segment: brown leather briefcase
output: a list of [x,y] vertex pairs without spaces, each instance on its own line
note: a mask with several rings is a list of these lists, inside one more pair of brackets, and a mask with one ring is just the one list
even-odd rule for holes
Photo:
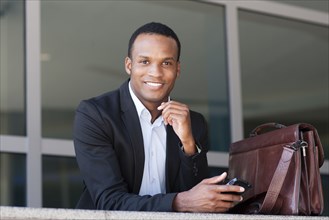
[[[319,169],[322,165],[324,161],[324,152],[316,129],[311,125],[302,123],[293,125],[287,127],[283,125],[275,123],[268,123],[259,126],[252,131],[250,137],[234,143],[230,145],[229,160],[229,168],[228,173],[230,178],[237,177],[248,181],[253,187],[243,194],[244,200],[230,211],[233,213],[266,214],[299,215],[320,215],[323,211],[324,205],[321,179]],[[262,133],[270,127],[276,129]]]

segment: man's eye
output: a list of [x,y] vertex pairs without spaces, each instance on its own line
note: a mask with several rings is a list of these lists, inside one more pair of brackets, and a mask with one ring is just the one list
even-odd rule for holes
[[143,60],[139,62],[143,64],[147,64],[150,63],[146,60]]
[[165,65],[171,65],[171,62],[166,61],[162,63]]

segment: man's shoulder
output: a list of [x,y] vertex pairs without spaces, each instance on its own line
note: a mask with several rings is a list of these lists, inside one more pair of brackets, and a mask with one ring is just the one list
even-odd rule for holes
[[129,98],[127,94],[128,89],[128,85],[126,81],[118,88],[114,90],[106,92],[94,97],[87,99],[81,101],[78,107],[78,109],[82,110],[83,109],[95,110],[100,112],[109,113],[111,112],[115,114],[116,114],[123,109],[120,109],[128,102],[129,104]]
[[88,99],[83,100],[82,102],[92,104],[98,106],[104,106],[108,107],[109,106],[115,105],[117,106],[120,101],[122,95],[124,95],[124,92],[121,91],[124,91],[127,87],[128,89],[127,82],[125,82],[118,88],[114,90],[108,91],[101,94]]
[[110,91],[87,99],[81,101],[81,103],[83,103],[89,105],[101,106],[109,104],[112,102],[116,102],[118,101],[120,96],[118,88],[117,90]]
[[86,101],[89,101],[99,103],[107,102],[111,100],[115,100],[119,99],[120,95],[119,89],[114,90],[110,91],[109,91],[101,94],[97,96],[91,98]]

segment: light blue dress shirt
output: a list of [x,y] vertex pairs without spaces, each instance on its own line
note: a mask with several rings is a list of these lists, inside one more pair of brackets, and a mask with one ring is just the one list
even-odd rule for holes
[[136,96],[131,88],[130,82],[129,85],[129,90],[134,103],[136,107],[140,122],[143,136],[145,157],[144,166],[144,171],[140,190],[139,195],[154,195],[160,193],[166,193],[165,176],[166,149],[166,130],[163,119],[162,115],[155,120],[153,124],[151,122],[151,115],[150,113]]

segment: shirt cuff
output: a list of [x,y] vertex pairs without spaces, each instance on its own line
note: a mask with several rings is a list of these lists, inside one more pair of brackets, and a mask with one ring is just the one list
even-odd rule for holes
[[[197,153],[200,153],[201,152],[201,148],[198,148],[200,147],[196,144],[195,143],[196,150],[197,148]],[[180,147],[183,153],[184,152],[185,154],[184,149],[184,148],[182,144],[180,144],[181,146]]]

